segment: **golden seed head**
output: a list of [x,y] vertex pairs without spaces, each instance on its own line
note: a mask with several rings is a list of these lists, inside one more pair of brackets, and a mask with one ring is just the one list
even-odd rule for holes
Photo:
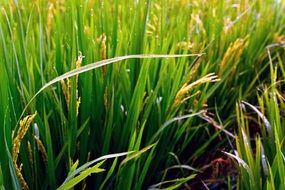
[[238,38],[235,42],[231,43],[229,47],[224,55],[224,56],[220,64],[220,68],[219,75],[220,77],[221,75],[229,64],[226,63],[232,62],[231,66],[234,66],[231,68],[235,68],[235,66],[239,61],[242,53],[245,48],[246,48],[247,44],[247,38],[241,39],[242,38]]
[[34,136],[35,139],[38,146],[38,148],[41,154],[43,160],[46,165],[48,161],[48,156],[45,148],[41,140],[36,136]]
[[80,68],[82,61],[85,56],[82,55],[82,52],[79,51],[79,53],[76,63],[76,68]]
[[62,80],[60,81],[62,89],[65,99],[68,109],[69,109],[70,95],[70,91],[71,87],[69,78],[68,78],[64,80]]
[[[69,106],[71,95],[71,83],[69,78],[67,78],[65,79],[60,81],[62,89],[65,99],[67,105],[67,109],[69,110]],[[81,101],[79,96],[78,93],[78,75],[76,75],[76,87],[75,85],[76,91],[76,96],[77,106],[76,105],[77,112],[77,116],[78,114],[79,106]],[[84,57],[80,51],[79,50],[79,54],[77,60],[75,64],[76,64],[76,68],[80,68],[81,66],[82,60],[85,56]]]
[[48,6],[47,21],[47,26],[48,34],[50,33],[53,19],[54,15],[54,5],[51,1]]
[[[183,85],[177,93],[175,97],[174,103],[172,107],[175,108],[179,106],[187,100],[193,96],[193,95],[189,95],[189,94],[193,88],[194,89],[197,86],[203,84],[212,82],[216,82],[220,80],[217,76],[212,73],[209,74],[189,84],[187,83],[183,84]],[[195,95],[197,94],[193,94]]]
[[106,36],[104,32],[102,35],[97,38],[97,42],[99,43],[100,47],[100,56],[101,60],[107,59],[106,58]]
[[76,109],[77,117],[79,113],[79,109],[81,102],[81,97],[78,97],[77,100]]
[[13,140],[13,154],[12,152],[13,161],[16,162],[18,158],[18,156],[20,149],[21,141],[24,137],[30,126],[30,125],[33,121],[37,113],[30,115],[26,117],[20,121],[20,127],[18,131],[17,135]]
[[29,141],[28,141],[27,145],[29,146],[27,146],[28,148],[29,162],[31,167],[33,168],[33,157],[31,145]]
[[[18,156],[20,150],[21,142],[21,141],[24,137],[34,119],[37,114],[36,112],[35,114],[26,116],[25,118],[20,121],[20,126],[17,135],[13,140],[13,150],[12,154],[13,162],[16,172],[16,174],[18,178],[21,185],[22,189],[26,190],[30,189],[29,188],[21,172],[22,168],[22,164],[21,163],[19,167],[17,164]],[[29,148],[29,143],[28,146]]]

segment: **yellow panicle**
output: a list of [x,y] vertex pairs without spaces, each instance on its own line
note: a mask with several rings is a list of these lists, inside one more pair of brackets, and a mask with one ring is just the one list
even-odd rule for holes
[[[69,78],[68,78],[64,80],[61,80],[61,84],[62,90],[64,95],[68,110],[69,110],[70,99],[71,95],[71,83]],[[78,94],[78,75],[76,75],[76,107],[76,112],[78,116],[79,111],[79,107],[81,102],[81,99]],[[75,63],[76,68],[80,68],[82,63],[82,61],[84,57],[80,51],[77,59]]]
[[[100,35],[97,39],[98,44],[99,42],[100,52],[100,58],[101,60],[105,60],[106,58],[106,36],[104,32],[102,35]],[[105,77],[106,71],[106,66],[104,66],[102,68],[103,74]]]
[[31,167],[32,174],[33,176],[33,170],[34,172],[33,166],[34,162],[33,161],[33,155],[31,145],[29,141],[28,142],[28,151],[29,163]]
[[189,84],[187,83],[183,84],[183,85],[180,89],[176,95],[172,108],[176,108],[186,101],[187,100],[192,97],[196,95],[196,94],[189,95],[190,91],[197,86],[203,84],[212,82],[216,82],[220,80],[217,76],[212,73],[209,74]]
[[54,14],[54,4],[51,2],[49,2],[48,6],[47,21],[47,31],[49,35],[51,30]]
[[97,39],[98,44],[99,42],[100,50],[100,56],[101,60],[107,59],[106,58],[106,36],[104,32],[102,35],[100,35]]
[[224,55],[224,56],[220,64],[220,69],[219,74],[220,78],[221,76],[224,72],[226,69],[226,68],[230,67],[234,73],[237,64],[239,63],[241,56],[243,52],[243,51],[247,45],[246,37],[245,39],[238,38],[235,42],[231,43],[229,47]]
[[69,109],[70,95],[70,91],[71,87],[69,78],[68,78],[64,80],[62,80],[60,81],[62,89],[65,99],[68,109]]
[[17,163],[17,162],[21,144],[21,142],[27,132],[37,113],[30,115],[26,117],[20,121],[20,126],[17,135],[13,140],[13,150],[12,154],[13,162],[16,172],[17,176],[19,179],[22,189],[26,190],[29,189],[29,188],[21,172],[22,166],[22,164],[21,163],[19,167]]
[[46,165],[48,161],[48,156],[45,148],[42,142],[39,138],[40,137],[34,136],[35,139],[39,150],[41,154],[43,160]]

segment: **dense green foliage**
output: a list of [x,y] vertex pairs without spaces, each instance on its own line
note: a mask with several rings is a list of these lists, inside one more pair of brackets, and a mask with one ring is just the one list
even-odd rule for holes
[[[68,189],[73,187],[99,189],[174,189],[178,188],[209,189],[285,189],[285,161],[284,153],[285,121],[284,56],[285,34],[285,1],[267,0],[188,0],[162,0],[158,1],[144,0],[131,1],[125,0],[88,0],[84,1],[62,0],[8,1],[0,0],[0,151],[0,189],[20,189]],[[182,57],[172,56],[177,54],[186,55]],[[71,70],[72,78],[66,75]]]

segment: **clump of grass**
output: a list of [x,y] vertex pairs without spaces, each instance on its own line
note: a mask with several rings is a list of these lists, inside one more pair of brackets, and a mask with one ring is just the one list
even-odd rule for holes
[[[267,50],[269,58],[269,63],[270,67],[269,70],[271,77],[270,84],[268,87],[265,83],[262,90],[258,96],[258,105],[256,106],[246,102],[243,102],[239,105],[237,105],[237,114],[239,133],[236,143],[237,149],[235,158],[244,164],[240,166],[240,176],[238,184],[240,189],[250,189],[254,188],[261,189],[281,189],[285,187],[282,181],[284,174],[284,152],[282,149],[282,142],[284,139],[283,130],[284,132],[285,121],[281,111],[284,107],[284,98],[281,94],[279,84],[284,81],[277,78],[284,78],[284,72],[280,75],[277,74],[279,69],[284,70],[281,62],[274,67],[270,49],[268,48]],[[280,52],[277,52],[275,59],[279,60]],[[250,111],[254,113],[254,115],[250,114]]]
[[[0,18],[0,126],[4,126],[0,131],[0,149],[4,152],[0,160],[0,187],[7,187],[36,189],[77,188],[115,189],[180,188],[197,188],[203,186],[207,188],[234,188],[236,184],[238,188],[283,188],[282,180],[283,170],[282,162],[283,122],[282,110],[284,106],[283,78],[285,73],[282,64],[284,57],[284,17],[285,2],[272,0],[265,1],[208,1],[162,0],[157,2],[140,0],[130,2],[125,0],[101,1],[41,1],[31,2],[24,1],[2,2]],[[241,164],[239,176],[220,176],[217,168],[226,163],[232,165],[221,151],[226,152]],[[34,130],[23,129],[20,122],[25,114],[38,112]],[[272,135],[264,125],[265,117],[272,128]],[[256,136],[251,133],[252,126],[256,126],[258,132]],[[22,143],[14,148],[15,140]],[[232,138],[236,139],[236,146],[232,145]],[[266,47],[270,48],[270,57],[266,51]],[[237,167],[228,167],[233,170]]]

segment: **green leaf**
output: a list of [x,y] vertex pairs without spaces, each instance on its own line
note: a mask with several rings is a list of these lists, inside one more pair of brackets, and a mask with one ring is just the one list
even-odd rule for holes
[[123,165],[129,161],[134,159],[138,157],[142,154],[144,153],[155,146],[157,143],[154,143],[144,148],[139,151],[137,151],[133,153],[123,160],[120,165],[122,166]]
[[3,176],[1,164],[0,162],[0,190],[5,190],[3,178]]
[[79,160],[75,160],[77,161],[71,166],[69,174],[70,173],[71,173],[75,171],[78,166],[79,162]]
[[194,175],[191,175],[187,177],[183,178],[179,178],[171,180],[161,182],[153,185],[148,188],[151,189],[158,189],[156,188],[160,189],[160,186],[169,184],[173,184],[166,187],[162,189],[167,190],[171,190],[176,189],[180,186],[187,182],[188,181],[192,179],[196,176],[196,174],[192,174]]
[[100,190],[102,190],[107,182],[108,180],[114,172],[115,170],[116,165],[118,160],[118,158],[115,158],[112,165],[109,170],[107,175],[102,183],[100,187]]
[[106,161],[104,160],[98,163],[94,166],[86,169],[79,174],[79,175],[71,179],[62,185],[58,188],[56,189],[59,190],[65,190],[70,189],[83,180],[90,175],[94,173],[99,173],[105,171],[104,169],[98,168]]
[[133,151],[129,151],[129,152],[118,153],[114,154],[110,154],[103,156],[91,161],[86,163],[78,168],[74,171],[70,173],[63,183],[64,184],[68,182],[70,180],[75,176],[86,169],[87,168],[93,164],[100,161],[105,160],[112,158],[115,158],[127,155],[133,153]]

